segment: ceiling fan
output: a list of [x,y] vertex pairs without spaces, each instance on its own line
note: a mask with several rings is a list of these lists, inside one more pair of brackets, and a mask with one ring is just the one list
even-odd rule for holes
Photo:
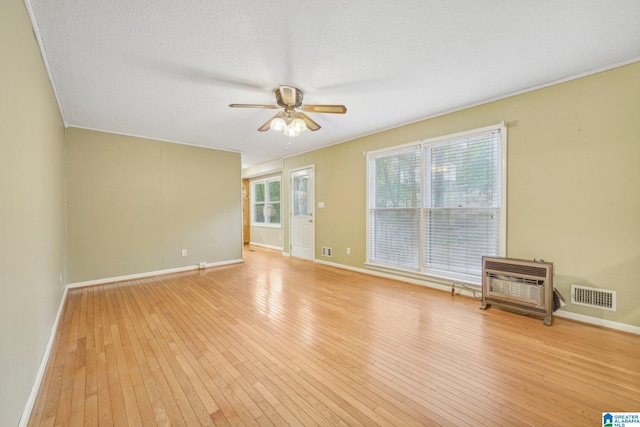
[[302,105],[303,93],[300,89],[289,86],[281,85],[274,91],[277,105],[253,104],[230,104],[229,106],[233,108],[250,108],[279,109],[281,110],[257,130],[263,132],[269,130],[284,131],[285,136],[296,136],[306,129],[313,131],[319,130],[321,126],[303,112],[318,113],[345,114],[347,110],[344,105]]

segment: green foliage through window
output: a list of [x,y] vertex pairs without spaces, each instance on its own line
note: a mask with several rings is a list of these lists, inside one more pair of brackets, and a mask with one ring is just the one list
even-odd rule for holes
[[504,226],[501,221],[503,211],[502,200],[501,158],[502,148],[501,127],[495,127],[490,130],[434,142],[418,143],[404,148],[384,150],[368,156],[369,189],[369,231],[368,262],[403,269],[435,274],[446,277],[480,277],[482,256],[500,256]]
[[254,188],[254,200],[257,202],[264,202],[265,200],[265,184],[263,183],[255,183]]
[[280,177],[262,180],[252,181],[252,221],[253,225],[280,226],[281,222],[280,208],[281,194],[281,182]]

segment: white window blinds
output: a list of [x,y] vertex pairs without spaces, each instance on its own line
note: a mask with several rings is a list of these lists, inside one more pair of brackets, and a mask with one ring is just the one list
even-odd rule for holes
[[500,183],[499,168],[500,138],[499,132],[494,132],[427,146],[423,150],[429,166],[425,179],[425,192],[429,196],[425,198],[425,231],[424,264],[426,271],[438,270],[480,276],[482,267],[482,255],[497,256],[500,248]]
[[504,140],[501,133],[502,127],[497,127],[431,142],[417,143],[406,148],[386,150],[368,155],[368,181],[368,263],[451,278],[480,278],[483,256],[503,256],[505,228],[502,220],[504,212],[502,157]]
[[370,214],[370,260],[375,263],[415,270],[419,270],[419,237],[421,194],[420,188],[421,180],[420,151],[418,147],[407,150],[393,151],[374,156],[370,160],[370,198],[371,205]]

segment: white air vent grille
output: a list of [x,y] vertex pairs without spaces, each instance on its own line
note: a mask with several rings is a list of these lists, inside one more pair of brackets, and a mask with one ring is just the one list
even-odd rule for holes
[[571,285],[571,303],[581,305],[599,308],[614,311],[616,311],[616,291],[599,289],[595,288],[576,285]]
[[332,257],[332,248],[330,247],[321,247],[322,256],[328,257]]

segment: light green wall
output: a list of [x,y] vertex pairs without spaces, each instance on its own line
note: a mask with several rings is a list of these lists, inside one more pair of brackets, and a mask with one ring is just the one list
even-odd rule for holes
[[[288,177],[291,169],[315,163],[316,183],[316,201],[325,201],[325,208],[316,210],[316,255],[321,260],[319,246],[333,246],[333,258],[325,260],[363,269],[366,256],[366,202],[365,193],[366,159],[364,152],[504,122],[508,125],[508,169],[507,256],[521,258],[540,258],[554,262],[556,287],[569,300],[571,283],[617,290],[618,310],[614,312],[569,305],[564,309],[577,313],[640,327],[640,62],[395,129],[283,160],[283,176]],[[288,217],[284,215],[284,244],[288,248]],[[283,195],[289,191],[286,178],[283,182]],[[351,255],[346,254],[346,247],[351,247]]]
[[23,1],[0,1],[0,426],[17,426],[26,404],[50,335],[66,282],[65,249],[64,127],[47,73]]
[[[67,186],[69,281],[74,283],[197,265],[201,262],[212,263],[242,259],[240,154],[74,128],[68,128],[67,133]],[[187,257],[181,257],[181,249],[187,249]]]
[[255,244],[264,245],[270,247],[282,249],[282,228],[260,227],[252,226],[250,233],[250,243]]

